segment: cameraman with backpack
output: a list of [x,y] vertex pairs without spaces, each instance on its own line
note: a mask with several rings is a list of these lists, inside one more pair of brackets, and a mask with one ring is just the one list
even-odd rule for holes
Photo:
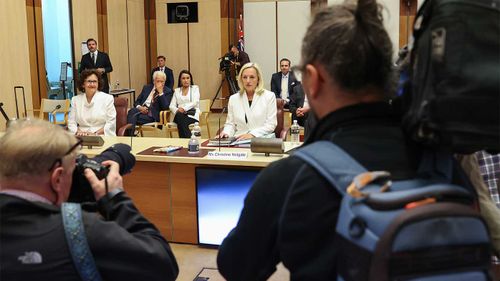
[[[395,90],[395,76],[392,60],[392,43],[383,25],[381,7],[373,0],[359,0],[329,7],[317,13],[307,31],[302,46],[302,82],[311,108],[319,121],[304,146],[317,141],[326,140],[335,143],[366,168],[373,171],[389,171],[395,180],[411,178],[415,175],[416,163],[412,148],[408,146],[400,126],[400,118],[396,115],[388,102]],[[353,250],[342,248],[342,238],[337,236],[335,227],[338,220],[341,196],[316,170],[298,158],[293,156],[273,163],[261,172],[248,194],[238,223],[221,245],[217,259],[219,271],[228,280],[266,280],[276,269],[276,265],[281,261],[290,271],[292,280],[337,280],[337,275],[353,269],[346,263],[364,263],[362,253],[358,261],[348,261],[343,254]],[[283,208],[284,204],[288,205],[285,216]]]

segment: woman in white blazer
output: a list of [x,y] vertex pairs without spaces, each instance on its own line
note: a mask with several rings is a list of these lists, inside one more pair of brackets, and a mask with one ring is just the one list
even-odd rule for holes
[[169,108],[171,113],[175,115],[173,120],[177,125],[180,138],[188,138],[192,135],[189,129],[189,125],[198,121],[200,112],[199,105],[200,96],[199,87],[194,84],[191,73],[187,70],[182,70],[179,75],[178,82],[178,88],[175,89],[173,95]]
[[235,136],[239,140],[249,139],[255,137],[275,137],[274,132],[277,125],[276,115],[277,111],[275,94],[269,91],[264,89],[261,70],[256,63],[247,63],[241,69],[238,76],[238,82],[240,89],[239,93],[232,95],[229,100],[228,107],[228,113],[225,125],[223,130],[218,137],[230,137]]
[[69,131],[79,136],[92,135],[116,136],[116,110],[114,106],[114,100],[113,96],[100,91],[102,88],[102,80],[97,70],[83,70],[80,76],[79,87],[80,93],[72,98],[71,103],[71,109],[69,114],[68,127]]

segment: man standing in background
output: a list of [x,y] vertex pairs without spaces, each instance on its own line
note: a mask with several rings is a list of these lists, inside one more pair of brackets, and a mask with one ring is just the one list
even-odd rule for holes
[[166,76],[166,80],[165,85],[167,87],[171,90],[173,91],[174,83],[173,70],[165,66],[166,61],[166,57],[162,55],[161,55],[157,57],[157,61],[158,67],[154,68],[151,73],[152,80],[150,81],[154,81],[153,75],[155,71],[160,71],[164,72]]
[[103,80],[103,92],[109,93],[109,82],[107,73],[112,72],[113,68],[110,60],[108,54],[97,50],[97,41],[91,37],[87,41],[87,46],[90,52],[82,56],[81,61],[80,72],[86,69],[96,69],[100,73]]
[[282,58],[280,61],[280,72],[274,73],[271,80],[271,91],[275,93],[276,98],[282,98],[285,102],[285,108],[289,108],[290,96],[292,92],[292,88],[298,83],[294,75],[290,71],[290,64],[291,64],[290,60],[286,58]]

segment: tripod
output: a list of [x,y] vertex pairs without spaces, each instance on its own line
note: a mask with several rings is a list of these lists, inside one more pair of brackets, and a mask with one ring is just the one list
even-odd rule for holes
[[234,80],[231,77],[230,73],[230,69],[229,67],[225,67],[224,70],[225,74],[223,79],[221,81],[217,91],[213,98],[210,106],[211,109],[220,92],[225,81],[226,83],[226,80],[229,86],[230,95],[231,95],[238,92],[239,90],[238,86],[236,85]]

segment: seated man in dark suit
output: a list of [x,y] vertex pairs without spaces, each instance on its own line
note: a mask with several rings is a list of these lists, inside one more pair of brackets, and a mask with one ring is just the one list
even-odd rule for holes
[[166,77],[165,86],[172,90],[173,90],[174,80],[173,73],[172,69],[169,68],[165,65],[166,61],[166,57],[162,55],[161,55],[157,57],[157,59],[158,67],[154,68],[151,73],[152,81],[153,83],[154,79],[153,74],[157,71],[161,71],[165,73]]
[[159,113],[164,110],[168,110],[173,94],[171,89],[165,86],[166,74],[160,70],[153,73],[153,84],[149,84],[144,86],[139,96],[134,103],[135,108],[130,109],[127,115],[127,123],[132,125],[132,129],[127,132],[127,135],[132,134],[137,124],[141,125],[152,122],[157,122],[160,120]]
[[271,91],[275,93],[276,98],[280,98],[285,100],[285,108],[289,108],[290,97],[291,91],[297,82],[295,77],[291,71],[290,73],[290,67],[291,63],[289,59],[285,58],[280,60],[280,72],[274,73],[271,80]]
[[299,80],[296,85],[292,89],[290,97],[289,109],[292,114],[292,124],[293,120],[297,120],[299,125],[304,127],[304,138],[307,139],[311,131],[316,124],[316,119],[314,115],[310,110],[310,107],[307,100],[307,97],[304,92],[302,84]]
[[292,123],[294,121],[293,120],[297,120],[300,126],[304,126],[304,121],[306,120],[308,112],[308,106],[305,110],[304,108],[304,104],[305,96],[303,88],[301,83],[297,81],[297,84],[291,89],[291,93],[289,98],[290,100],[289,105],[289,109],[292,115]]

